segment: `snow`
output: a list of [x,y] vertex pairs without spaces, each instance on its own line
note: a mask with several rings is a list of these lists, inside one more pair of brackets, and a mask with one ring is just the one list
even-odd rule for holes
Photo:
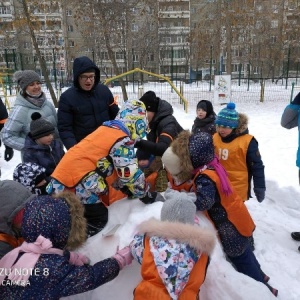
[[[278,299],[289,300],[300,300],[300,263],[300,253],[297,249],[300,243],[293,240],[289,234],[293,231],[300,231],[300,204],[298,174],[298,169],[295,164],[298,139],[298,133],[297,129],[288,130],[281,127],[280,122],[281,115],[289,99],[283,101],[264,103],[237,103],[236,110],[245,113],[249,116],[249,131],[257,139],[264,164],[267,188],[265,200],[259,204],[255,198],[245,202],[256,224],[256,229],[254,233],[255,247],[255,254],[264,272],[270,276],[269,284],[279,290]],[[80,251],[88,256],[92,264],[114,254],[118,245],[122,247],[129,244],[139,223],[151,217],[159,218],[162,203],[155,203],[151,205],[145,205],[137,200],[129,200],[125,199],[115,203],[109,207],[109,221],[106,227],[112,227],[116,224],[121,224],[114,235],[105,237],[100,233],[93,237],[89,238]],[[226,260],[218,242],[212,255],[205,282],[201,288],[200,296],[201,300],[259,300],[275,299],[266,286],[234,270],[232,266]],[[133,290],[141,279],[139,264],[134,261],[131,265],[123,269],[116,279],[90,292],[65,298],[63,299],[96,299],[133,299]],[[188,113],[184,112],[182,106],[174,104],[175,117],[185,129],[190,129],[195,117],[195,109],[191,106]],[[5,162],[3,158],[4,148],[2,144],[0,163],[2,171],[2,179],[12,179],[13,168],[20,162],[20,155],[17,150],[11,162]],[[203,223],[207,226],[211,226],[203,216],[199,214]],[[215,104],[214,110],[218,113],[223,107]]]

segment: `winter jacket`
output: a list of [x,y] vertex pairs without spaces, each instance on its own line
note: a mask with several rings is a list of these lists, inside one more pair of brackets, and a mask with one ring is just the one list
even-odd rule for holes
[[[1,299],[12,300],[16,299],[20,300],[37,299],[54,300],[71,295],[82,293],[96,288],[101,285],[113,279],[119,274],[120,268],[118,263],[114,258],[109,258],[92,265],[87,264],[80,266],[70,264],[68,255],[61,256],[57,254],[41,254],[34,268],[39,272],[34,272],[28,279],[28,284],[24,287],[16,285],[0,285],[0,291]],[[83,242],[82,237],[86,227],[83,217],[78,214],[80,203],[71,197],[65,195],[60,198],[55,199],[50,196],[39,196],[29,201],[25,208],[22,227],[22,235],[27,243],[33,243],[39,235],[50,239],[54,248],[63,249],[68,249],[71,244],[75,245]],[[78,230],[82,231],[80,236]]]
[[[58,128],[61,139],[66,148],[69,149],[95,130],[105,121],[115,119],[119,109],[118,105],[114,101],[113,96],[108,87],[99,83],[100,79],[100,69],[87,57],[79,57],[74,60],[73,69],[73,75],[74,77],[73,86],[61,94],[57,113],[58,121]],[[95,70],[95,81],[94,86],[91,91],[85,91],[81,89],[78,81],[81,74],[92,69]]]
[[101,201],[107,206],[120,199],[127,196],[120,191],[124,186],[128,188],[133,196],[139,198],[145,195],[146,189],[144,175],[137,167],[137,163],[134,150],[134,144],[126,133],[122,129],[110,127],[102,125],[79,143],[70,149],[64,156],[54,171],[52,175],[51,189],[59,191],[68,188],[73,188],[81,200],[85,204],[92,204]]
[[221,191],[220,180],[214,170],[206,170],[195,175],[194,180],[196,199],[195,203],[198,210],[202,211],[206,211],[217,229],[224,251],[228,256],[235,257],[241,255],[249,245],[249,241],[248,239],[252,234],[255,227],[254,223],[244,203],[237,193],[233,190],[232,194],[226,196]]
[[16,150],[23,151],[25,146],[25,139],[27,135],[30,131],[31,116],[33,112],[39,112],[42,116],[44,118],[53,124],[55,128],[55,137],[58,138],[56,109],[53,104],[46,100],[41,107],[36,106],[31,103],[24,98],[20,93],[16,98],[14,106],[9,114],[8,118],[2,130],[2,140],[4,144]]
[[204,118],[206,119],[200,119],[197,117],[195,118],[194,123],[192,127],[192,133],[195,134],[198,132],[206,132],[211,134],[212,135],[216,133],[216,129],[215,120],[216,116],[214,113]]
[[45,168],[46,176],[50,176],[53,172],[56,167],[64,154],[63,146],[60,140],[53,140],[51,145],[40,145],[35,142],[32,138],[30,132],[25,139],[25,145],[23,159],[23,163],[28,162],[35,163]]
[[139,227],[139,232],[144,234],[135,235],[134,239],[130,245],[132,253],[136,260],[141,264],[142,282],[138,285],[134,291],[134,300],[160,299],[164,300],[175,299],[198,299],[198,295],[200,287],[204,281],[208,264],[208,256],[212,251],[214,243],[214,233],[209,230],[201,228],[197,225],[184,224],[178,222],[160,221],[152,219],[142,223]]
[[[24,208],[25,204],[35,196],[25,187],[21,184],[12,180],[4,180],[0,182],[0,197],[1,201],[0,218],[0,259],[8,252],[19,244],[16,234],[12,228],[12,221],[19,211]],[[2,234],[8,235],[10,243],[4,241]],[[12,242],[15,244],[13,246]]]
[[[138,151],[142,151],[148,153],[149,155],[162,156],[165,151],[170,145],[171,143],[183,129],[177,121],[173,114],[173,109],[171,105],[165,100],[159,99],[158,109],[153,118],[149,124],[150,131],[147,135],[147,140],[141,140],[136,143],[136,147],[138,148]],[[137,156],[139,155],[137,151]]]
[[1,131],[7,118],[8,118],[8,113],[6,108],[3,102],[2,101],[1,97],[0,99],[0,131]]
[[265,183],[264,166],[259,152],[258,143],[254,137],[248,134],[248,119],[246,115],[239,113],[239,121],[238,128],[233,131],[229,136],[223,138],[217,133],[214,134],[213,139],[216,155],[218,155],[220,162],[223,165],[227,172],[231,183],[239,194],[243,201],[248,200],[251,196],[251,181],[253,177],[254,188],[261,188],[265,190],[266,186]]
[[297,127],[298,127],[298,147],[296,161],[296,165],[299,169],[300,167],[300,93],[299,93],[292,102],[291,104],[287,105],[282,115],[281,120],[281,126],[287,129],[291,129]]

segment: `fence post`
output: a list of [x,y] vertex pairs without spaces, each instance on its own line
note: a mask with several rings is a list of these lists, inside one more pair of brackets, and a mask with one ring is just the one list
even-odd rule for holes
[[292,86],[290,100],[290,104],[292,102],[294,89],[295,83],[296,82],[292,82]]
[[260,98],[260,102],[263,102],[264,100],[264,90],[265,86],[263,78],[261,81],[261,89]]

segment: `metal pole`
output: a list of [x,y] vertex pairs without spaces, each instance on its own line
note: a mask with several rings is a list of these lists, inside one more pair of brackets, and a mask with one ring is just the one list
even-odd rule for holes
[[[132,70],[134,70],[134,50],[132,47]],[[133,74],[133,78],[132,76],[133,80],[133,93],[135,93],[134,86],[134,79],[135,81],[134,76],[134,71]]]
[[249,91],[250,79],[250,63],[248,63],[247,66],[248,77],[247,84],[247,91]]
[[298,78],[299,64],[299,60],[297,63],[296,76],[296,86],[297,84]]
[[239,75],[238,82],[238,86],[240,86],[241,76],[242,65],[240,62],[239,67]]
[[287,63],[287,67],[286,80],[286,84],[285,88],[287,89],[288,84],[289,70],[290,56],[290,46],[289,44],[288,52]]
[[211,91],[212,79],[212,51],[213,47],[211,45],[210,48],[210,71],[209,86],[209,91]]
[[6,63],[6,67],[9,68],[8,60],[8,56],[7,49],[3,50],[5,51],[5,57]]
[[57,91],[57,84],[56,69],[56,59],[55,54],[55,50],[53,47],[52,51],[53,49],[53,70],[54,74],[55,88]]
[[13,53],[14,69],[16,70],[17,68],[16,60],[16,56],[15,49],[12,49]]

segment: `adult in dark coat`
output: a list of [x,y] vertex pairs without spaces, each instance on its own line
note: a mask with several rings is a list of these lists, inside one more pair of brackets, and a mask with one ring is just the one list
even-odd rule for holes
[[58,118],[58,128],[61,140],[66,148],[69,149],[95,130],[105,121],[112,120],[115,118],[119,110],[118,105],[114,102],[114,98],[108,87],[100,83],[100,69],[87,57],[83,56],[75,59],[73,66],[73,85],[61,95],[57,114]]

